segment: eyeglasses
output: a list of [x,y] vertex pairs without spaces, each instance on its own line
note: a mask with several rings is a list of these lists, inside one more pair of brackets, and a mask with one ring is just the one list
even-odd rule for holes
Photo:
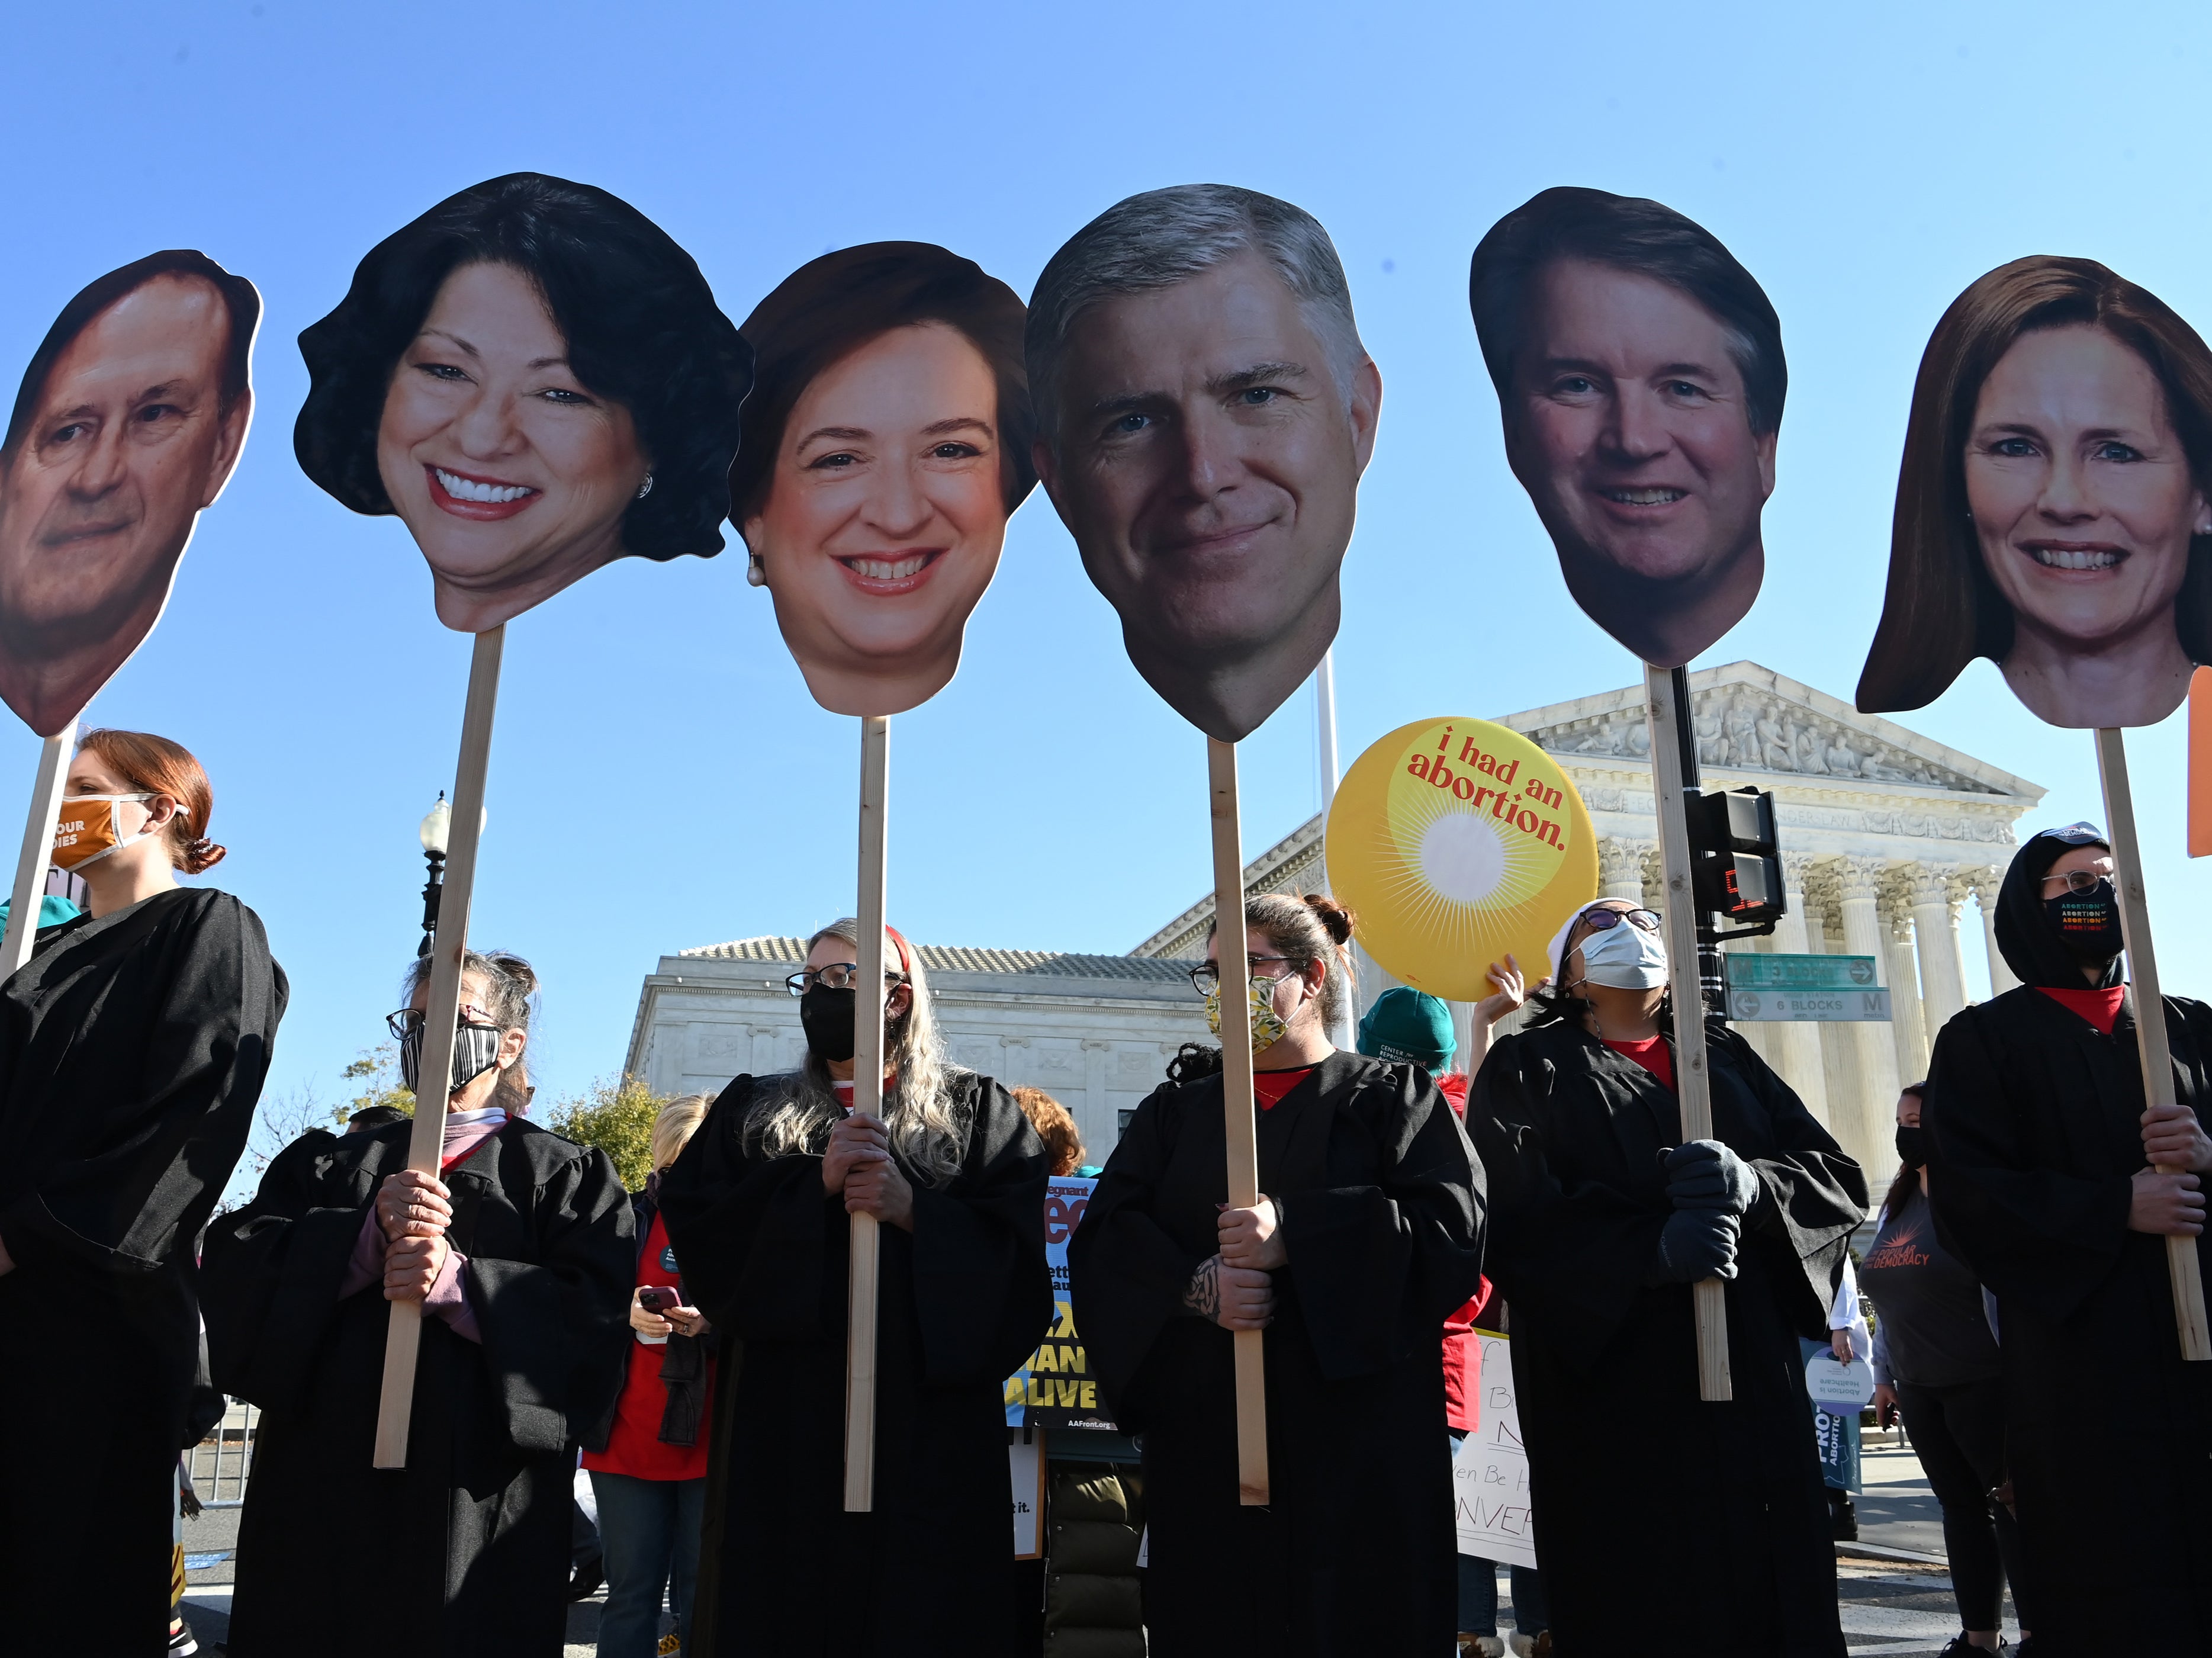
[[[784,981],[787,993],[793,997],[802,997],[809,989],[817,986],[825,989],[839,991],[855,987],[859,969],[856,963],[845,963],[827,964],[818,969],[805,969],[788,975]],[[887,989],[908,983],[908,975],[886,968],[884,980]]]
[[2077,895],[2090,895],[2100,890],[2112,890],[2112,878],[2110,874],[2089,870],[2075,870],[2059,874],[2051,874],[2042,878],[2044,883],[2063,882],[2068,890]]
[[[419,1010],[406,1008],[386,1015],[386,1027],[395,1039],[404,1041],[412,1034],[423,1029],[427,1023],[426,1016]],[[481,1028],[504,1029],[482,1009],[464,1003],[458,1010],[456,1029],[471,1026]]]
[[1656,932],[1662,925],[1662,918],[1657,911],[1639,908],[1624,911],[1594,907],[1584,911],[1577,919],[1593,932],[1605,932],[1625,920],[1647,932]]
[[[1251,978],[1267,982],[1278,982],[1292,971],[1300,971],[1310,963],[1310,958],[1279,956],[1253,955],[1247,958]],[[1195,988],[1202,993],[1210,994],[1219,984],[1218,965],[1209,961],[1188,969],[1188,975]],[[1288,970],[1280,974],[1268,975],[1257,971],[1262,965],[1270,963],[1284,963]]]

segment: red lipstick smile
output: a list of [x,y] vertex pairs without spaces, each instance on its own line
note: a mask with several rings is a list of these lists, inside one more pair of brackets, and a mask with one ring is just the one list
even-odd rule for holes
[[542,492],[534,488],[477,477],[426,464],[424,469],[430,499],[440,509],[459,518],[483,521],[493,521],[513,518],[541,497]]

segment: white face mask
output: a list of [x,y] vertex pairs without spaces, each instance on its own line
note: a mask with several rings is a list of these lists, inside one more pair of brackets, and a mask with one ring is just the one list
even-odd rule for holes
[[1668,982],[1668,957],[1658,933],[1624,920],[1609,928],[1586,935],[1577,947],[1584,964],[1584,978],[1588,982],[1612,987],[1648,989]]

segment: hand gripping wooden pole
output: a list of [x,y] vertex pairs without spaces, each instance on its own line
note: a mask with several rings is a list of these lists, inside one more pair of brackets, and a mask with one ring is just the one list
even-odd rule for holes
[[[870,716],[863,718],[859,833],[858,928],[854,1110],[882,1115],[885,1038],[886,829],[889,717]],[[849,1218],[848,1321],[844,1502],[846,1512],[869,1512],[872,1508],[876,1407],[880,1225],[873,1215],[853,1212]]]
[[[1674,1011],[1676,1087],[1684,1140],[1711,1139],[1712,1120],[1693,887],[1688,835],[1681,738],[1689,712],[1675,704],[1672,671],[1647,665],[1647,707],[1666,899],[1663,921]],[[1692,1285],[1701,1400],[1726,1401],[1732,1399],[1723,1281],[1712,1278]]]
[[78,723],[74,719],[58,732],[44,740],[15,881],[3,942],[0,942],[0,981],[12,975],[29,960],[34,943],[45,873],[51,865],[53,836]]
[[[483,821],[486,780],[503,640],[503,626],[475,635],[455,784],[446,873],[431,955],[432,963],[424,1011],[425,1025],[407,1168],[435,1177],[440,1172],[462,985],[462,969]],[[392,1301],[373,1462],[380,1470],[405,1467],[421,1332],[422,1303]]]
[[[2136,994],[2136,1028],[2147,1107],[2176,1104],[2178,1101],[2154,954],[2122,732],[2120,728],[2098,728],[2095,738],[2113,856],[2124,943]],[[2170,1235],[2165,1240],[2182,1358],[2192,1362],[2212,1361],[2212,1328],[2209,1328],[2197,1238]],[[2160,1172],[2185,1172],[2178,1165],[2160,1164]]]
[[[1250,1208],[1260,1200],[1256,1158],[1256,1130],[1237,762],[1236,744],[1208,738],[1208,752],[1226,1141],[1228,1200],[1233,1207]],[[1262,1506],[1270,1501],[1262,1331],[1242,1330],[1232,1332],[1240,1504]]]

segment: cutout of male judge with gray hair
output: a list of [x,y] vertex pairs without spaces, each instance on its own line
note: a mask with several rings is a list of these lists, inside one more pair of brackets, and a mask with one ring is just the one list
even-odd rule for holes
[[1569,590],[1587,615],[1645,663],[1683,666],[1739,622],[1758,596],[1765,566],[1759,515],[1775,483],[1775,452],[1788,380],[1778,316],[1764,289],[1710,232],[1662,203],[1582,187],[1547,189],[1493,225],[1472,256],[1469,298],[1481,349],[1500,399],[1509,461],[1554,544]]
[[1261,724],[1316,667],[1340,624],[1339,571],[1353,528],[1358,482],[1371,454],[1382,393],[1380,374],[1359,340],[1342,265],[1324,228],[1299,208],[1255,191],[1216,184],[1146,191],[1120,203],[1079,231],[1048,263],[1030,305],[1025,351],[1038,424],[1035,469],[1077,544],[1089,577],[1120,614],[1131,663],[1160,695],[1209,737],[1234,743]]
[[198,514],[218,497],[243,449],[252,410],[248,362],[261,305],[253,286],[195,251],[158,252],[94,280],[65,306],[27,366],[0,450],[0,698],[43,738],[59,732],[133,653],[158,621]]

